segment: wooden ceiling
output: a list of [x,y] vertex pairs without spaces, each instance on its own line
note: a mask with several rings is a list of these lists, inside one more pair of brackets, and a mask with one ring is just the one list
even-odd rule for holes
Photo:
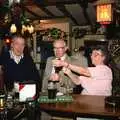
[[72,24],[73,25],[93,25],[96,21],[96,12],[95,5],[94,5],[97,0],[24,0],[23,5],[22,5],[26,15],[29,19],[35,20],[52,19],[61,18],[65,18],[67,17]]

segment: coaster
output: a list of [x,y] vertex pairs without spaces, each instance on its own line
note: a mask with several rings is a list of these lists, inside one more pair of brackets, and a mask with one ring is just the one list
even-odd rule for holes
[[39,103],[52,103],[65,102],[72,102],[73,100],[72,96],[68,96],[62,95],[64,96],[56,96],[56,98],[54,99],[49,99],[48,96],[40,96],[38,100]]

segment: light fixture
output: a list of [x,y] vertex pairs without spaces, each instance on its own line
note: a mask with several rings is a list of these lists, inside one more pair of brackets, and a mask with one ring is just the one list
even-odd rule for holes
[[10,6],[14,3],[20,3],[20,0],[9,0],[9,6]]
[[27,32],[27,35],[32,34],[34,31],[34,27],[30,24],[30,20],[26,18],[24,12],[21,7],[21,2],[23,1],[17,0],[9,0],[9,5],[11,9],[11,20],[13,24],[11,24],[10,31],[12,33],[23,33],[21,34],[26,35]]
[[32,34],[34,32],[34,28],[31,24],[28,28],[29,33]]
[[110,24],[112,22],[113,18],[113,7],[112,9],[113,5],[113,1],[109,0],[103,0],[105,1],[102,0],[98,0],[96,6],[97,4],[97,10],[96,8],[97,14],[97,22],[99,22],[101,24]]
[[31,25],[24,25],[23,23],[21,33],[24,34],[26,33],[24,32],[29,32],[27,33],[32,34],[34,31],[34,27]]
[[97,22],[101,23],[102,24],[109,24],[112,20],[112,5],[110,4],[105,4],[101,5],[98,5],[97,8]]
[[[34,27],[31,25],[27,25],[23,24],[22,26],[21,33],[24,35],[27,31],[30,35],[31,34],[34,32]],[[15,24],[12,24],[10,28],[10,32],[12,33],[16,33],[17,32],[17,28]]]
[[16,25],[14,24],[12,24],[10,28],[10,32],[12,33],[16,33],[17,31]]
[[23,23],[22,28],[22,30],[21,31],[23,35],[24,33],[27,29],[27,28]]

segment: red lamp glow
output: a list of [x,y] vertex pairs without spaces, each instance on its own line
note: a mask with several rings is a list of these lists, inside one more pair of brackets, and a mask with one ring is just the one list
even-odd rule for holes
[[8,38],[6,38],[5,41],[6,44],[10,44],[11,42],[12,41]]

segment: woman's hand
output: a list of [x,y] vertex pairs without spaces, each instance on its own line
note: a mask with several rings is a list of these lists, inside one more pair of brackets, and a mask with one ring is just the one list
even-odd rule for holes
[[62,69],[65,74],[69,76],[71,74],[72,74],[71,70],[65,67],[62,68],[64,69]]
[[64,73],[77,85],[81,84],[80,83],[79,76],[74,75],[69,68],[64,67],[63,70]]
[[59,81],[60,79],[60,78],[59,74],[55,73],[53,73],[52,75],[51,73],[50,80],[55,81]]

